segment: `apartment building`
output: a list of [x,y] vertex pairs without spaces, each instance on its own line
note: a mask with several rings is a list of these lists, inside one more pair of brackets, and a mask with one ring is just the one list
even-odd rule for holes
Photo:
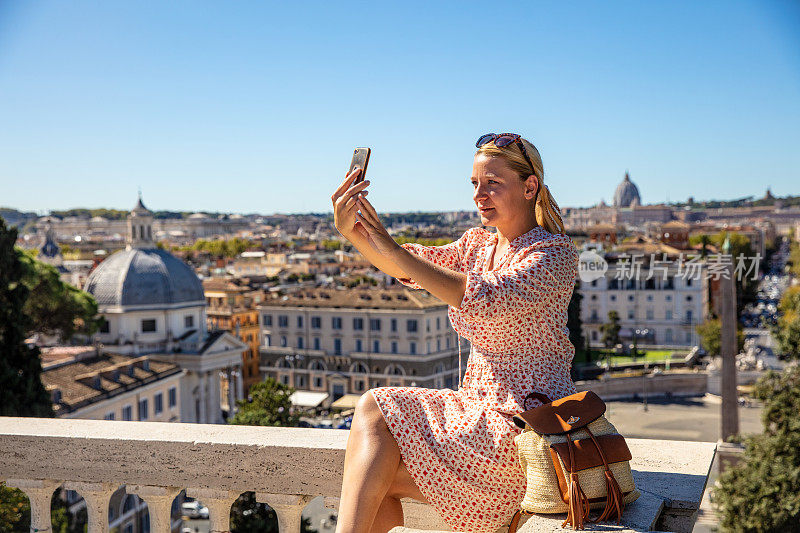
[[603,276],[590,282],[584,281],[580,282],[581,314],[585,332],[592,346],[602,346],[602,333],[599,326],[608,321],[608,313],[613,310],[619,315],[621,328],[620,337],[624,343],[633,342],[635,336],[638,345],[665,345],[679,347],[688,347],[700,343],[695,327],[704,321],[709,308],[708,293],[709,282],[707,262],[695,262],[688,268],[685,258],[681,263],[679,255],[668,255],[642,256],[638,267],[631,268],[633,254],[612,253],[605,256],[609,268]]
[[[327,288],[303,289],[289,295],[276,296],[259,307],[262,337],[261,354],[261,372],[264,377],[272,377],[299,390],[329,393],[332,402],[346,394],[361,394],[370,388],[382,386],[415,386],[435,388],[454,387],[458,380],[457,336],[450,324],[445,303],[425,292],[400,287],[396,288],[337,289]],[[465,362],[469,349],[469,343],[462,339],[462,351]]]

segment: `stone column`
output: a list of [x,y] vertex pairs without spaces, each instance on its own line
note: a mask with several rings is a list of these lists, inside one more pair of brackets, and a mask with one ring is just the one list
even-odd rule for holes
[[207,408],[206,389],[205,391],[206,383],[206,379],[205,372],[201,372],[197,374],[198,378],[199,395],[200,405],[200,411],[198,423],[207,423]]
[[32,533],[36,532],[51,531],[52,522],[51,517],[51,502],[54,491],[62,484],[58,481],[48,480],[6,479],[6,486],[17,488],[25,492],[30,502],[31,514],[31,523],[30,530]]
[[301,529],[301,513],[304,508],[312,498],[310,495],[296,495],[257,493],[256,500],[263,503],[266,503],[275,510],[279,524],[279,531],[282,533],[300,533]]
[[64,484],[66,489],[77,491],[84,499],[87,507],[88,523],[88,533],[104,533],[108,531],[108,510],[110,498],[117,489],[119,485],[108,483],[74,482],[68,482]]
[[236,410],[234,390],[233,377],[233,373],[232,368],[228,367],[226,371],[228,386],[228,391],[229,415],[229,419],[235,414]]
[[198,500],[209,509],[210,533],[229,533],[230,529],[230,514],[232,505],[240,495],[239,491],[222,490],[202,488],[190,488],[186,490],[187,495]]
[[175,498],[180,492],[181,488],[137,485],[131,485],[127,487],[127,492],[135,494],[145,501],[148,507],[150,522],[150,530],[154,533],[171,533],[171,515],[172,503]]
[[[726,441],[728,437],[739,433],[739,421],[738,414],[736,356],[738,352],[737,339],[736,290],[733,265],[728,263],[724,272],[719,279],[720,313],[721,324],[720,355],[722,365],[721,372],[721,395],[722,399],[721,414],[721,440]],[[729,242],[726,238],[723,248],[723,253],[728,254]]]
[[236,376],[236,390],[237,398],[240,400],[244,399],[243,382],[243,368],[240,366],[236,367],[237,371]]
[[218,423],[219,411],[219,405],[218,394],[215,395],[215,389],[213,381],[213,376],[217,373],[214,371],[205,372],[205,379],[207,390],[206,400],[207,404],[206,410],[207,414],[206,423],[214,424]]

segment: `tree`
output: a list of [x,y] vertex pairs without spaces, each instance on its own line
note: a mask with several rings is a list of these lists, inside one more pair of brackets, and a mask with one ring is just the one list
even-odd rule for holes
[[295,427],[299,421],[299,417],[292,412],[292,406],[290,398],[295,389],[280,383],[273,378],[268,377],[265,381],[253,385],[250,389],[247,399],[237,401],[238,412],[229,422],[230,424],[243,425],[272,426]]
[[68,340],[78,333],[89,336],[98,330],[104,319],[97,314],[98,306],[93,297],[89,294],[61,281],[58,271],[52,266],[37,260],[27,253],[18,253],[25,271],[22,281],[29,290],[23,311],[31,319],[27,334],[40,333],[57,336],[64,341]]
[[[707,320],[703,323],[697,325],[695,329],[699,336],[701,346],[709,355],[714,356],[720,355],[721,351],[721,320],[717,318]],[[737,353],[743,349],[744,345],[744,337],[743,330],[737,324]]]
[[[232,506],[230,522],[231,533],[279,533],[277,517],[275,511],[267,504],[256,501],[254,492],[249,491],[244,493],[236,500]],[[311,527],[310,518],[304,517],[301,522],[301,533],[314,533],[318,530]]]
[[780,373],[771,370],[760,378],[754,389],[755,397],[765,402],[762,414],[763,434],[748,437],[745,441],[743,461],[734,467],[730,467],[720,476],[717,487],[712,491],[712,502],[717,507],[721,530],[739,533],[796,532],[800,523],[800,419],[797,415],[800,410],[800,366],[793,364]]
[[581,311],[581,304],[582,296],[579,291],[581,281],[577,281],[575,285],[571,299],[568,305],[567,327],[569,331],[569,338],[575,349],[575,356],[573,359],[573,368],[574,370],[576,360],[581,359],[588,363],[588,353],[582,328]]
[[600,328],[602,335],[601,340],[606,348],[612,348],[621,342],[619,335],[621,328],[619,321],[619,316],[617,312],[612,310],[608,314],[609,322],[601,325]]
[[14,248],[18,230],[7,228],[4,221],[0,218],[0,416],[20,416],[53,417],[51,399],[42,384],[40,377],[42,371],[38,348],[30,347],[25,343],[26,333],[30,329],[31,321],[23,310],[30,291],[23,282],[26,269],[20,258],[21,253]]
[[779,350],[779,356],[783,359],[800,359],[800,286],[795,286],[787,289],[782,297],[778,306],[779,317],[776,325],[771,328],[773,336],[777,341]]

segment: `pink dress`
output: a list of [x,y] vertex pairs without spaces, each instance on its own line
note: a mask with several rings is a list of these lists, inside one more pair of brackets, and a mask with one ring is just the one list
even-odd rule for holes
[[[472,343],[462,386],[458,390],[405,387],[378,387],[371,390],[397,443],[404,463],[426,500],[455,531],[493,533],[508,522],[524,496],[527,481],[519,465],[513,438],[519,433],[510,416],[523,410],[522,403],[528,392],[539,391],[555,399],[577,392],[569,375],[574,349],[567,334],[567,309],[577,277],[578,252],[568,235],[552,234],[539,226],[513,240],[503,256],[495,259],[492,271],[487,268],[497,242],[496,234],[479,227],[469,229],[457,241],[437,248],[405,243],[403,248],[436,264],[468,275],[466,292],[459,308],[449,307],[449,316],[456,332]],[[411,280],[400,281],[413,288],[422,288]]]

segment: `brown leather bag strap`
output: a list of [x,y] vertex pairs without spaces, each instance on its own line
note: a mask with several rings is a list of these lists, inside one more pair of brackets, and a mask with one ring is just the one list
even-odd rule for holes
[[527,404],[529,399],[533,399],[537,400],[541,402],[541,404],[551,403],[552,401],[548,396],[542,393],[536,392],[532,392],[527,395],[523,401],[523,408],[527,410]]
[[512,519],[508,528],[508,533],[516,533],[518,528],[520,519],[522,514],[529,514],[521,509],[516,511],[512,518]]

